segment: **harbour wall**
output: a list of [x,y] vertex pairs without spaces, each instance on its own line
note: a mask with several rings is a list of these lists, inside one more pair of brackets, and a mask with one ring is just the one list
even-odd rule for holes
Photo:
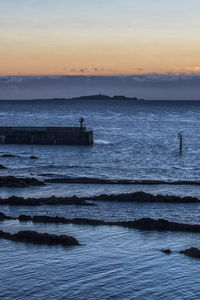
[[34,144],[43,145],[93,145],[93,131],[87,131],[85,127],[0,127],[0,144],[30,144],[30,145]]

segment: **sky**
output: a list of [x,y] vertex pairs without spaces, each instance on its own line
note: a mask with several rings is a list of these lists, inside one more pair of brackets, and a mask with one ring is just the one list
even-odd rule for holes
[[200,99],[200,0],[76,0],[0,0],[0,99],[17,99],[24,98],[69,97],[101,92],[109,94],[121,94],[149,99]]
[[158,73],[200,73],[200,1],[194,0],[88,0],[0,0],[0,76],[15,75],[82,75],[108,75]]

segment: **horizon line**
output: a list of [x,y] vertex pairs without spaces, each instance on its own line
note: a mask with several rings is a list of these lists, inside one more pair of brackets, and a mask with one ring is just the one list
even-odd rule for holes
[[171,72],[162,73],[156,72],[148,72],[146,73],[128,73],[110,74],[81,74],[83,73],[77,74],[35,74],[14,74],[0,75],[0,78],[3,77],[42,77],[65,76],[75,77],[79,76],[84,77],[109,77],[128,76],[136,76],[155,75],[165,75],[182,76],[180,75],[189,76],[200,76],[200,72],[190,72],[192,73],[184,72],[177,73]]

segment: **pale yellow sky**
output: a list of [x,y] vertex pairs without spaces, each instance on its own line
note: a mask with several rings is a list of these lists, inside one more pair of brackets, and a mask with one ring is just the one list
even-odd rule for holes
[[54,0],[41,1],[37,0],[22,0],[18,1],[9,0],[0,2],[0,75],[15,75],[19,74],[36,75],[67,74],[73,75],[82,74],[102,75],[107,74],[111,75],[120,74],[166,73],[170,72],[177,73],[200,73],[200,22],[199,18],[200,6],[200,1],[171,0],[167,1],[147,0],[136,1],[132,0],[126,0],[122,1],[116,0],[105,1],[89,0],[82,1],[78,0],[70,1],[64,0],[59,2]]

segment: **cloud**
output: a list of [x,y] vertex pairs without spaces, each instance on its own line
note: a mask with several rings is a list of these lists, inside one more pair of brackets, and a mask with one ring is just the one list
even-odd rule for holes
[[87,68],[82,68],[78,70],[82,73],[84,73],[88,71]]
[[200,74],[200,67],[198,66],[193,67],[195,66],[191,67],[180,67],[182,68],[178,67],[173,67],[172,70],[177,72],[178,74],[183,73],[189,74],[193,73],[196,74]]
[[[163,74],[154,73],[137,75],[103,76],[93,75],[94,76],[84,75],[87,69],[83,68],[82,71],[83,75],[35,76],[10,76],[0,77],[0,95],[1,99],[36,99],[60,97],[68,98],[83,95],[102,93],[110,95],[121,94],[127,96],[135,96],[139,98],[152,99],[164,99],[168,100],[175,99],[196,99],[200,100],[200,73],[188,74],[182,73],[177,75],[173,73]],[[75,68],[70,72],[76,72]]]

